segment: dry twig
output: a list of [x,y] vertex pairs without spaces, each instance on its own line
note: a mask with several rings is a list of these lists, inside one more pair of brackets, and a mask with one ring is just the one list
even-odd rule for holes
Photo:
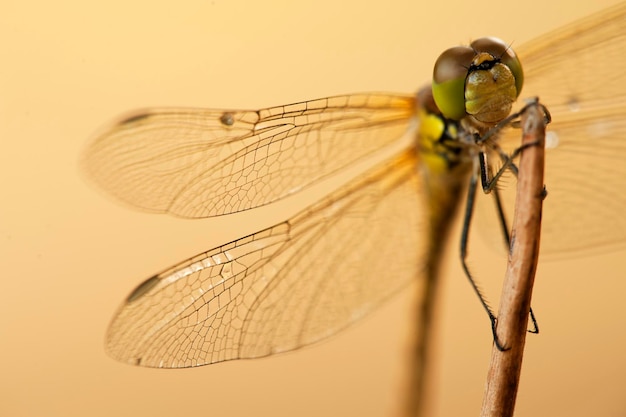
[[523,139],[522,146],[527,146],[523,149],[519,165],[518,185],[508,265],[503,288],[497,324],[497,336],[507,349],[501,352],[494,346],[486,386],[485,395],[481,412],[481,417],[512,417],[519,383],[524,345],[527,332],[531,298],[539,250],[542,202],[544,198],[544,144],[545,128],[544,115],[539,105],[530,105],[522,116]]

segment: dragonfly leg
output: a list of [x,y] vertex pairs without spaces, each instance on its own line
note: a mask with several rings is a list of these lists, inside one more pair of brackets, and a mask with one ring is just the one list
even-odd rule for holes
[[510,247],[510,236],[509,227],[507,222],[503,205],[500,193],[497,188],[495,188],[493,194],[494,199],[496,206],[497,213],[502,233],[504,239],[505,247],[507,252]]
[[469,232],[469,227],[471,223],[477,186],[477,175],[471,175],[469,184],[467,200],[463,220],[463,226],[461,235],[460,252],[462,268],[481,304],[488,315],[491,323],[493,337],[495,345],[500,351],[504,351],[508,349],[499,341],[496,331],[496,327],[497,319],[469,270],[467,263],[467,251]]
[[[503,235],[506,249],[510,248],[510,236],[509,229],[501,199],[500,195],[496,187],[493,194],[500,223],[501,228]],[[532,307],[531,306],[529,313],[533,328],[527,331],[535,334],[539,333],[538,323],[534,314]],[[544,186],[544,199],[545,197],[546,191]]]
[[[490,179],[490,170],[488,169],[487,154],[484,152],[479,152],[479,162],[483,192],[490,193],[496,186],[497,182],[504,172],[510,170],[516,177],[518,174],[518,169],[513,161],[522,151],[528,147],[535,146],[539,144],[538,142],[530,142],[525,144],[514,150],[512,154],[508,155],[500,148],[496,141],[488,141],[494,137],[505,127],[512,125],[517,125],[520,117],[530,106],[540,106],[544,116],[544,121],[547,125],[551,120],[551,116],[547,108],[539,102],[536,97],[530,101],[518,112],[512,114],[476,140],[476,144],[484,144],[499,155],[503,164],[494,175]],[[544,187],[544,199],[547,193]]]
[[498,147],[499,154],[503,164],[493,176],[490,175],[490,171],[486,152],[479,152],[478,160],[479,162],[481,182],[483,192],[487,194],[494,190],[500,177],[508,170],[512,172],[517,178],[518,169],[513,160],[526,148],[538,145],[540,142],[529,142],[517,148],[509,155],[507,155]]
[[531,306],[530,311],[530,317],[532,322],[533,328],[527,331],[530,333],[537,334],[539,333],[538,321],[537,323],[537,321],[532,308]]
[[[499,155],[503,163],[508,165],[508,169],[512,172],[516,179],[519,171],[517,165],[512,161],[520,152],[522,150],[526,148],[526,146],[524,146],[517,150],[513,155],[509,155],[504,152],[496,143],[494,146],[494,148]],[[548,193],[547,189],[544,184],[544,187],[542,193],[542,198],[544,199],[547,197]],[[527,144],[527,146],[533,146],[536,144],[531,142]],[[498,189],[494,186],[491,186],[496,190]],[[482,190],[487,193],[489,191]]]

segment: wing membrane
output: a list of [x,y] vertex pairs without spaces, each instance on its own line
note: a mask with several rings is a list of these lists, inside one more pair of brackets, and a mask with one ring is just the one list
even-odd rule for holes
[[298,348],[329,336],[361,317],[419,274],[428,240],[423,233],[428,227],[417,177],[414,156],[408,151],[399,157],[377,167],[285,222],[201,254],[147,280],[131,294],[115,316],[107,336],[107,349],[116,359],[146,366],[174,368],[196,366],[233,359],[258,357]]
[[[547,128],[559,145],[548,143],[545,180],[549,194],[544,205],[544,222],[541,253],[557,253],[587,251],[600,247],[620,246],[626,241],[626,216],[622,213],[626,203],[626,98],[626,56],[623,49],[626,44],[626,3],[615,7],[548,34],[518,49],[518,53],[524,65],[525,75],[524,96],[538,96],[551,112],[553,121]],[[514,143],[519,144],[519,131],[509,131]],[[513,188],[507,197],[512,201],[515,197]]]
[[[429,226],[414,155],[410,151],[377,167],[285,222],[198,255],[146,280],[126,299],[111,324],[106,341],[109,353],[120,360],[152,367],[190,367],[239,358],[252,358],[295,349],[328,337],[358,319],[420,273],[425,260]],[[414,114],[414,97],[365,94],[329,98],[255,111],[160,109],[139,113],[109,128],[92,143],[85,156],[86,168],[94,180],[122,201],[148,210],[188,217],[207,217],[240,211],[266,204],[298,191],[401,137]],[[626,217],[621,212],[626,203],[626,140],[626,75],[622,48],[626,41],[626,5],[619,6],[538,39],[518,51],[526,69],[525,95],[539,95],[552,112],[554,123],[549,127],[560,143],[548,152],[546,178],[549,194],[545,207],[542,252],[571,252],[626,242]],[[516,144],[520,133],[511,131]]]
[[84,157],[84,169],[96,183],[122,201],[148,211],[167,212],[183,217],[200,218],[237,212],[270,203],[308,186],[401,137],[408,128],[415,104],[413,96],[373,94],[356,94],[333,97],[253,111],[204,110],[200,109],[159,109],[147,110],[131,116],[104,130],[89,146]]

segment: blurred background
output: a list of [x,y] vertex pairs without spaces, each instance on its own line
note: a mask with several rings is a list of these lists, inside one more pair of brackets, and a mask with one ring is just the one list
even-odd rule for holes
[[[81,151],[95,130],[125,111],[139,107],[174,106],[257,108],[345,93],[368,91],[412,92],[429,81],[434,60],[443,49],[491,34],[515,45],[615,3],[611,1],[582,2],[529,0],[511,3],[455,0],[431,2],[385,1],[254,2],[229,0],[164,2],[138,1],[83,2],[79,1],[31,2],[4,0],[0,6],[0,179],[0,268],[2,272],[0,298],[0,415],[5,416],[283,416],[388,416],[400,411],[412,325],[413,297],[418,286],[411,286],[371,316],[331,340],[293,353],[252,361],[238,361],[187,370],[142,369],[115,362],[104,354],[102,338],[118,303],[143,279],[176,262],[285,218],[287,214],[265,209],[266,217],[245,214],[226,218],[191,221],[133,211],[112,202],[86,183],[77,166]],[[533,301],[542,333],[528,338],[516,415],[626,416],[625,381],[626,365],[624,252],[540,264]],[[491,334],[486,317],[459,268],[456,233],[446,257],[437,315],[430,402],[432,416],[478,415],[491,349]],[[493,259],[499,256],[478,241],[471,248],[471,264],[481,266],[481,280],[496,307],[504,267]]]

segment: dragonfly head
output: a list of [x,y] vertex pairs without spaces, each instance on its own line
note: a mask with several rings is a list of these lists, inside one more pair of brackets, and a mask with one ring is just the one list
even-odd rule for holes
[[479,38],[468,46],[453,47],[443,52],[437,60],[434,67],[432,89],[435,102],[444,116],[457,121],[471,115],[477,122],[487,125],[494,125],[509,115],[513,104],[521,92],[523,81],[523,70],[519,60],[511,48],[497,38]]

